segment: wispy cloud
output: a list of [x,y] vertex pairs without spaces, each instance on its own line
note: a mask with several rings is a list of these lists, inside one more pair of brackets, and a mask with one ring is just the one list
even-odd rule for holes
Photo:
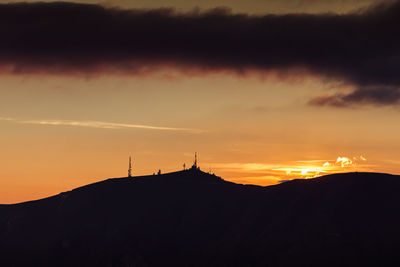
[[9,121],[17,123],[28,124],[48,125],[57,126],[75,126],[96,128],[107,129],[130,129],[134,128],[139,129],[155,130],[168,131],[182,131],[198,133],[203,132],[197,129],[181,128],[170,127],[158,126],[146,125],[138,124],[116,123],[112,122],[92,121],[86,121],[64,120],[24,120],[4,117],[0,117],[0,120],[5,121]]

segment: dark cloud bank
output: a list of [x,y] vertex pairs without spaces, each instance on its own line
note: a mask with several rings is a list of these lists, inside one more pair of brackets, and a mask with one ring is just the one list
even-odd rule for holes
[[356,86],[353,92],[315,98],[309,102],[314,105],[331,105],[341,107],[357,104],[391,105],[400,103],[400,1],[376,5],[365,10],[344,15],[327,14],[311,15],[304,14],[253,16],[231,13],[224,9],[216,9],[205,12],[177,13],[170,9],[148,10],[126,10],[110,9],[94,5],[64,3],[0,4],[0,67],[2,72],[27,73],[93,73],[107,71],[118,71],[134,74],[153,70],[160,66],[173,66],[182,70],[194,68],[200,71],[225,70],[239,72],[248,70],[273,71],[304,70]]

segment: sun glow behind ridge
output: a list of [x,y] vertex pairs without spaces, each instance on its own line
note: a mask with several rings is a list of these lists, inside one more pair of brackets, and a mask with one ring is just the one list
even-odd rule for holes
[[339,156],[336,161],[327,161],[319,166],[313,165],[319,162],[317,161],[311,161],[312,165],[300,165],[293,168],[288,167],[277,168],[271,169],[274,171],[280,171],[288,176],[293,179],[300,178],[306,179],[313,178],[323,175],[328,174],[342,172],[356,171],[361,170],[365,170],[364,162],[368,160],[362,155],[355,158],[354,156],[352,161],[349,157]]
[[[218,164],[214,167],[218,169],[224,169],[238,174],[238,178],[228,179],[237,182],[249,184],[263,184],[268,185],[295,179],[309,179],[329,174],[346,172],[367,171],[371,171],[370,165],[366,164],[367,159],[363,155],[351,157],[338,156],[336,160],[318,160],[300,161],[284,164],[273,164],[251,163],[234,163]],[[265,183],[260,182],[260,180],[265,180]],[[247,176],[243,177],[244,173]]]

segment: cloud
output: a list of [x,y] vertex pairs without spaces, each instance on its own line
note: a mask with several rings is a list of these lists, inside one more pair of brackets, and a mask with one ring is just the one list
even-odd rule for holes
[[115,123],[111,122],[91,121],[84,121],[62,120],[23,120],[11,118],[6,118],[0,117],[0,120],[26,124],[52,125],[53,126],[73,126],[88,127],[106,129],[129,129],[133,128],[142,129],[152,130],[173,131],[181,131],[194,132],[198,133],[201,132],[200,130],[183,128],[165,127],[134,124]]
[[321,96],[314,98],[309,101],[309,104],[316,106],[324,106],[347,107],[356,104],[364,104],[387,105],[394,105],[399,103],[400,99],[400,87],[392,86],[385,87],[360,87],[356,90],[350,93],[346,94],[338,94],[330,96]]
[[400,26],[400,1],[386,1],[363,10],[342,15],[334,14],[299,14],[254,16],[243,14],[234,14],[225,8],[212,9],[205,12],[194,11],[186,13],[180,13],[170,9],[140,10],[124,10],[87,4],[77,4],[62,2],[4,4],[0,5],[0,35],[4,37],[0,43],[0,72],[6,73],[87,74],[110,73],[126,73],[130,75],[141,75],[166,67],[178,69],[184,73],[195,71],[203,72],[227,71],[241,74],[255,70],[263,72],[275,71],[289,75],[296,73],[310,73],[349,84],[355,88],[353,92],[319,97],[311,100],[309,104],[321,106],[327,105],[339,107],[361,104],[397,105],[400,98]]

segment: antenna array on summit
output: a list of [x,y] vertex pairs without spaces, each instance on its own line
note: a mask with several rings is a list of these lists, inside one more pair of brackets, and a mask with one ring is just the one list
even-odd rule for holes
[[128,177],[132,177],[132,164],[131,155],[129,158],[129,164],[128,173]]

